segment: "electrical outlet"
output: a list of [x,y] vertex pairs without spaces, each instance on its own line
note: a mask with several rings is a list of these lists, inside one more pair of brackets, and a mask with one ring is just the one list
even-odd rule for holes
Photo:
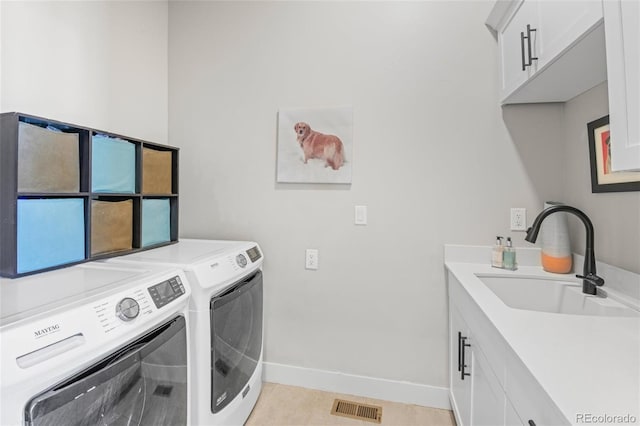
[[511,208],[510,215],[510,229],[513,231],[526,231],[527,227],[526,226],[526,208]]
[[318,250],[316,249],[306,249],[305,268],[308,269],[313,270],[317,270],[318,268]]

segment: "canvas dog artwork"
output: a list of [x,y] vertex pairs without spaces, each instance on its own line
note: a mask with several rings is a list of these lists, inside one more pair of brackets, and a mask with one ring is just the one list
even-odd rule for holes
[[276,179],[278,183],[305,183],[350,184],[352,180],[353,156],[353,109],[350,105],[336,107],[315,107],[279,108],[278,115],[277,150],[276,163]]
[[344,147],[340,138],[334,135],[325,134],[318,131],[313,130],[308,123],[302,122],[297,122],[294,127],[296,138],[303,152],[303,160],[305,164],[311,159],[319,159],[325,161],[325,167],[330,167],[334,170],[340,169],[343,165],[345,160],[344,153]]

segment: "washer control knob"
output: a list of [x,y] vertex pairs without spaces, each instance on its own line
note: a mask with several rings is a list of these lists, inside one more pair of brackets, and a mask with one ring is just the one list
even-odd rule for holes
[[116,315],[123,321],[130,321],[136,318],[139,314],[140,308],[138,303],[135,299],[127,297],[123,299],[117,304],[116,309]]
[[236,263],[242,268],[246,267],[247,263],[247,261],[246,257],[242,254],[238,254],[236,257]]

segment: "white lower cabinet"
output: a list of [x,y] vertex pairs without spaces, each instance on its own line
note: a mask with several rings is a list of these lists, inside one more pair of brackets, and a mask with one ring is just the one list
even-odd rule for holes
[[507,359],[507,374],[505,391],[519,417],[525,425],[529,426],[554,425],[559,425],[567,423],[567,421],[549,397],[519,358],[513,353],[509,351]]
[[477,340],[462,318],[456,307],[450,304],[451,335],[450,344],[450,361],[451,367],[450,372],[451,398],[458,425],[479,425],[494,426],[504,424],[504,411],[505,397],[504,392],[479,345]]
[[504,424],[504,417],[503,410],[505,402],[505,394],[498,381],[481,349],[477,347],[472,349],[471,382],[472,380],[471,402],[471,420],[469,424],[487,426],[492,426]]
[[512,404],[508,398],[506,398],[505,405],[505,422],[504,422],[506,426],[519,426],[524,425],[518,414]]
[[452,275],[448,274],[449,298],[450,398],[458,426],[485,426],[514,425],[537,426],[570,424],[515,353],[511,349],[485,315],[481,311],[461,285]]
[[465,346],[471,337],[468,328],[455,307],[449,304],[450,320],[450,390],[451,400],[458,425],[465,425],[470,424],[471,414],[471,380],[468,371],[471,371],[470,358],[466,356],[469,352],[469,347]]

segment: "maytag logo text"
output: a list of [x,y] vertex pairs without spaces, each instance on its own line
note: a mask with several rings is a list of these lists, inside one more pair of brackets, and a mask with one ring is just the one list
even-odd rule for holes
[[40,338],[55,332],[59,331],[60,327],[60,325],[58,324],[54,324],[54,325],[34,331],[35,338]]

